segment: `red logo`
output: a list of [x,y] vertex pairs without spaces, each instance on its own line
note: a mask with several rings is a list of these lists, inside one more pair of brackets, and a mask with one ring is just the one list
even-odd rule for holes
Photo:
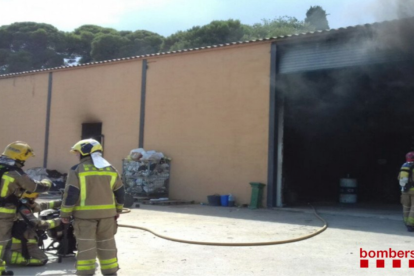
[[403,262],[403,267],[406,267],[406,265],[410,268],[414,268],[414,250],[394,250],[390,248],[387,250],[365,250],[360,247],[360,268],[369,268],[370,266],[378,268],[385,268],[386,264],[385,260],[389,259],[393,262],[389,263],[393,268],[401,268]]

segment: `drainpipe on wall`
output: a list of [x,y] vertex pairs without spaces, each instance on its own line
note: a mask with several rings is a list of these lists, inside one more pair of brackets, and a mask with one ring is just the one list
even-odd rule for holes
[[282,187],[283,181],[282,175],[283,161],[284,110],[284,104],[283,91],[277,89],[276,84],[280,79],[278,73],[278,66],[279,54],[277,46],[274,41],[271,45],[270,59],[271,57],[270,68],[270,86],[269,109],[269,134],[268,157],[268,173],[267,196],[267,208],[278,207],[283,207],[283,191]]
[[144,148],[144,139],[145,119],[145,111],[146,91],[146,82],[147,68],[148,68],[146,59],[143,59],[142,63],[142,67],[141,88],[141,95],[140,116],[139,137],[139,143],[138,147],[140,148]]
[[275,42],[271,43],[270,60],[270,80],[269,103],[269,126],[268,149],[268,170],[267,193],[267,207],[269,208],[276,207],[277,178],[278,172],[277,160],[278,146],[278,124],[279,122],[277,108],[277,98],[276,81],[277,71],[276,73],[277,65],[277,46]]
[[280,92],[276,94],[280,95],[277,100],[278,105],[277,106],[278,114],[277,119],[278,117],[278,122],[277,153],[277,159],[276,157],[277,162],[276,167],[277,165],[276,184],[276,207],[283,207],[283,200],[282,196],[283,192],[282,186],[283,180],[282,182],[283,172],[283,153],[284,123],[284,107],[285,109],[283,95],[282,91],[278,91]]
[[47,106],[46,116],[45,133],[44,155],[43,162],[43,168],[47,168],[48,151],[49,137],[50,118],[51,108],[52,88],[53,78],[53,74],[51,71],[49,74],[48,87]]

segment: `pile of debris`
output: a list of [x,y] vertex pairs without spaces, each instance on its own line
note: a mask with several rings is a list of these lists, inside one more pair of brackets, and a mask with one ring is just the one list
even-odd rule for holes
[[127,188],[127,193],[131,194],[134,196],[160,196],[168,194],[168,182],[170,175],[170,163],[171,159],[165,156],[163,153],[154,151],[146,151],[141,148],[131,150],[131,151],[127,158],[123,160],[123,180]]
[[55,170],[49,170],[45,168],[41,167],[36,167],[29,169],[25,170],[26,174],[31,178],[34,180],[41,181],[41,180],[46,178],[51,180],[53,184],[52,185],[52,186],[49,191],[55,192],[59,192],[60,189],[64,189],[67,176],[66,172],[63,174]]

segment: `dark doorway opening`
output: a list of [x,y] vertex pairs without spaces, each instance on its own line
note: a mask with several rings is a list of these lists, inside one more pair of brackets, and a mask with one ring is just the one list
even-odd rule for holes
[[358,202],[398,203],[400,192],[396,178],[400,167],[405,160],[405,154],[414,149],[414,110],[413,106],[414,98],[414,66],[395,64],[385,66],[329,71],[322,71],[284,76],[281,82],[280,90],[284,92],[285,102],[285,119],[283,161],[283,201],[287,204],[310,202],[338,202],[340,179],[348,177],[356,179],[358,183]]
[[81,139],[86,139],[91,138],[96,140],[101,143],[102,147],[104,146],[104,136],[102,133],[102,123],[83,123],[82,126],[82,132]]

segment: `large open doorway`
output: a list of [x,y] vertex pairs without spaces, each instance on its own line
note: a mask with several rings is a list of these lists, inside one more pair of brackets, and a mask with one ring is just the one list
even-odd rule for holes
[[409,65],[391,64],[390,65],[365,68],[355,68],[305,73],[283,76],[280,83],[285,99],[285,109],[283,161],[283,203],[290,204],[309,202],[339,202],[339,183],[341,178],[350,177],[358,180],[358,202],[398,203],[400,191],[396,178],[407,151],[414,150],[414,83],[414,67]]

